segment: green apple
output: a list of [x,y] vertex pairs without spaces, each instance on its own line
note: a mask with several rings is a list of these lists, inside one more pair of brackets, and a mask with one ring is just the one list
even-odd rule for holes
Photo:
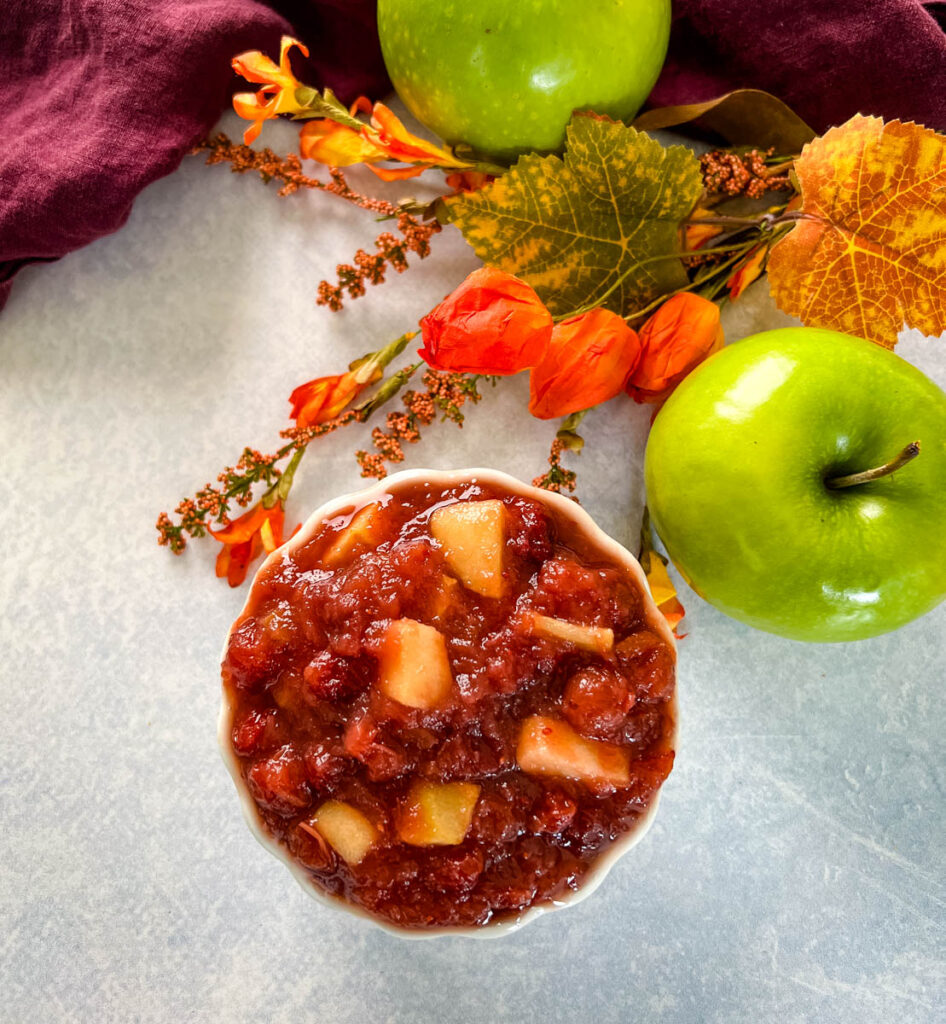
[[[822,329],[788,328],[755,335],[719,351],[684,380],[656,417],[646,452],[645,477],[652,520],[675,566],[698,593],[722,611],[757,628],[800,640],[827,642],[862,639],[893,630],[932,609],[946,596],[946,394],[910,363],[872,343]],[[883,467],[887,474],[866,482],[861,472]],[[909,460],[913,441],[920,441],[919,455]]]
[[591,110],[620,119],[632,118],[650,92],[666,57],[670,23],[670,0],[385,0],[378,0],[378,26],[385,64],[398,94],[415,117],[448,143],[464,143],[496,159],[509,160],[526,151],[554,151],[562,147],[566,125],[574,109]]

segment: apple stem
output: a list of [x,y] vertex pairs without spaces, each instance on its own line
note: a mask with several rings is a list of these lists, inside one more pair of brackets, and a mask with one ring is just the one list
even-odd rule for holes
[[909,444],[893,459],[883,465],[866,470],[838,477],[826,479],[824,484],[831,489],[841,489],[858,485],[882,478],[895,472],[918,456],[920,452],[920,441],[914,441]]

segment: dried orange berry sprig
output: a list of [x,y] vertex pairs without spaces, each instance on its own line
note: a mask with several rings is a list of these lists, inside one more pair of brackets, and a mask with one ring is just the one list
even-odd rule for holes
[[[766,150],[714,150],[699,157],[704,191],[701,200],[681,226],[682,259],[691,277],[687,288],[713,300],[720,296],[734,302],[749,284],[763,273],[771,246],[786,235],[800,215],[793,208],[798,198],[792,170],[797,156],[775,157],[772,149]],[[759,200],[772,191],[792,193],[785,200],[757,214],[733,216],[724,213],[730,201],[741,199]]]
[[[401,463],[404,459],[403,443],[417,443],[420,439],[420,429],[431,424],[435,418],[438,410],[442,413],[442,419],[452,421],[461,429],[465,418],[461,407],[468,401],[475,405],[482,399],[477,386],[479,376],[454,372],[443,372],[428,370],[423,377],[424,391],[409,390],[401,399],[406,411],[394,411],[387,414],[386,431],[376,427],[372,432],[372,441],[376,451],[372,453],[362,450],[355,453],[362,470],[361,476],[382,479],[388,473],[384,462]],[[408,379],[422,364],[418,362],[404,371]]]
[[549,469],[545,474],[535,477],[532,482],[533,485],[556,493],[574,492],[577,484],[577,473],[562,466],[561,459],[565,451],[569,450],[578,453],[584,448],[584,438],[576,432],[588,409],[567,417],[553,439],[548,460]]
[[364,295],[367,284],[383,283],[388,267],[400,274],[408,268],[408,255],[412,253],[424,260],[431,252],[431,238],[443,229],[435,218],[421,220],[412,212],[385,200],[364,195],[351,188],[342,171],[332,167],[329,182],[303,174],[300,157],[293,155],[278,157],[271,149],[255,150],[249,146],[234,143],[223,133],[198,145],[193,152],[207,152],[207,164],[229,163],[232,173],[257,172],[265,183],[272,181],[282,183],[277,195],[285,197],[301,189],[313,189],[331,194],[382,218],[395,221],[399,236],[387,229],[376,237],[374,254],[361,249],[355,254],[352,264],[339,264],[336,269],[338,279],[334,284],[324,279],[318,286],[316,303],[337,311],[342,308],[344,292],[352,299]]
[[[710,194],[719,194],[730,198],[740,195],[755,199],[761,198],[768,191],[795,191],[788,172],[795,158],[773,158],[774,150],[761,151],[756,148],[745,152],[734,150],[715,150],[699,157],[705,191]],[[778,161],[774,166],[769,162],[774,159]]]

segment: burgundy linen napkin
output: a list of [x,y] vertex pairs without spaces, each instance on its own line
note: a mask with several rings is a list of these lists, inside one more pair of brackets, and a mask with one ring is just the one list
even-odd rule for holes
[[741,87],[761,88],[781,98],[819,133],[857,113],[880,115],[887,119],[913,120],[938,130],[946,130],[946,0],[673,0],[673,29],[667,62],[648,103],[656,107],[704,101]]
[[4,98],[0,121],[0,307],[6,299],[14,273],[26,263],[55,259],[123,225],[135,197],[146,185],[173,170],[219,117],[237,80],[230,69],[230,57],[245,49],[261,49],[277,57],[281,33],[297,31],[312,51],[305,76],[351,99],[363,91],[378,96],[388,88],[377,40],[373,0],[315,0],[269,4],[256,0],[2,0],[0,18],[0,77]]

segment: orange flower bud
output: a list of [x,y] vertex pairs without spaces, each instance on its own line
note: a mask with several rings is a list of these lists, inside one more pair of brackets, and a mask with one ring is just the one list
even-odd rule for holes
[[324,422],[335,417],[354,399],[364,386],[353,380],[355,375],[349,371],[343,374],[323,377],[311,380],[295,388],[290,397],[292,407],[290,415],[296,420],[296,427],[303,428]]
[[724,340],[719,308],[715,303],[689,292],[683,292],[670,298],[645,322],[640,331],[640,338],[643,350],[640,360],[627,382],[627,392],[638,402],[662,402],[693,369],[708,356],[722,347]]
[[556,325],[545,358],[533,369],[530,379],[530,413],[541,419],[557,418],[587,409],[610,399],[622,390],[625,380],[640,359],[641,345],[638,336],[620,316],[601,307]]
[[424,346],[418,352],[431,368],[438,370],[505,376],[535,366],[545,354],[552,332],[552,317],[532,288],[518,278],[493,268],[485,267],[470,274],[458,288],[422,319],[421,324]]
[[759,277],[764,270],[768,249],[767,245],[762,245],[755,248],[737,265],[736,269],[727,282],[730,295],[730,301],[736,301],[749,285]]
[[305,428],[334,419],[365,389],[379,380],[383,375],[383,370],[404,348],[417,332],[410,332],[381,349],[367,354],[351,363],[345,373],[316,378],[296,387],[289,398],[292,406],[290,415],[295,419],[297,428]]

